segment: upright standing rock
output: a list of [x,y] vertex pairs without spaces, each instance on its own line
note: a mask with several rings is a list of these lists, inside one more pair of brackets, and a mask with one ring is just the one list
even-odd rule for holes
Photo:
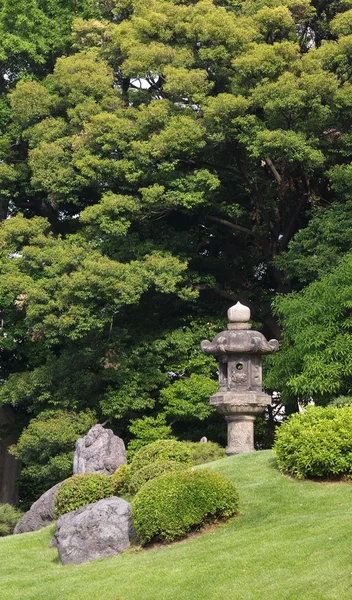
[[279,346],[278,341],[273,339],[268,342],[260,332],[251,330],[250,319],[250,309],[239,302],[228,310],[229,323],[226,331],[219,333],[211,343],[207,339],[201,343],[203,353],[217,356],[219,363],[219,391],[210,398],[210,402],[220,413],[224,414],[228,425],[228,444],[226,452],[228,455],[254,451],[254,422],[256,415],[260,414],[271,401],[271,397],[262,391],[262,374],[261,355],[276,352]]
[[89,431],[86,436],[77,440],[74,458],[73,469],[73,474],[88,472],[112,475],[121,464],[126,464],[126,452],[123,440],[114,434],[112,430],[106,428],[99,424],[92,427]]

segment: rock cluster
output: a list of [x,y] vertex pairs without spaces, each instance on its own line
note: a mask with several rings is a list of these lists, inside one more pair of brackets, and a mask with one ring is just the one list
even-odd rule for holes
[[[77,510],[61,516],[56,523],[56,532],[49,546],[56,546],[63,564],[73,563],[78,564],[88,561],[107,557],[122,552],[128,548],[135,536],[131,516],[131,505],[123,499],[114,496],[82,507]],[[126,454],[124,442],[110,430],[96,424],[85,436],[76,442],[76,449],[74,457],[74,474],[91,472],[112,475],[121,464],[126,464]],[[55,498],[60,482],[42,495],[23,516],[16,526],[14,533],[23,533],[38,530],[50,524],[54,519]]]
[[[122,439],[114,435],[113,431],[98,424],[91,428],[86,436],[77,440],[74,461],[73,474],[86,472],[99,473],[110,475],[122,464],[126,464],[126,452],[124,443]],[[38,530],[50,524],[54,519],[54,507],[56,492],[61,483],[58,483],[42,495],[23,516],[14,529],[14,533],[23,533]]]

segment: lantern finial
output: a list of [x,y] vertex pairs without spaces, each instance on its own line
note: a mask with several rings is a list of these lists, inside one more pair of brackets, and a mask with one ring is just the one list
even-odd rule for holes
[[246,306],[242,304],[238,301],[235,305],[229,308],[227,314],[229,322],[228,325],[228,329],[250,329],[250,326],[249,322],[251,314],[250,309]]

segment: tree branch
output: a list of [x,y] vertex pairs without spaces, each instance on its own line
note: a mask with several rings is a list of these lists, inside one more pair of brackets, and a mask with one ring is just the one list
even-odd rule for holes
[[279,185],[280,185],[282,180],[280,175],[277,170],[270,158],[266,157],[265,160],[266,165],[267,165],[274,177],[278,184]]
[[257,240],[262,239],[256,233],[249,229],[245,227],[236,224],[224,219],[214,216],[207,216],[208,219],[226,226],[234,230],[239,231],[246,234],[256,238]]
[[309,197],[309,182],[305,176],[305,181],[302,182],[305,189],[305,191],[301,194],[299,199],[295,206],[285,232],[282,237],[280,241],[280,251],[286,250],[289,242],[293,236],[296,232],[297,226],[297,222],[303,208]]

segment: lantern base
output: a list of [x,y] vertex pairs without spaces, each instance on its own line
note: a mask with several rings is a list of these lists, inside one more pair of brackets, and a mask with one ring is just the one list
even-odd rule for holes
[[226,420],[228,425],[228,444],[226,450],[226,455],[231,455],[251,452],[255,452],[254,443],[254,425],[255,415],[236,415],[226,416]]

